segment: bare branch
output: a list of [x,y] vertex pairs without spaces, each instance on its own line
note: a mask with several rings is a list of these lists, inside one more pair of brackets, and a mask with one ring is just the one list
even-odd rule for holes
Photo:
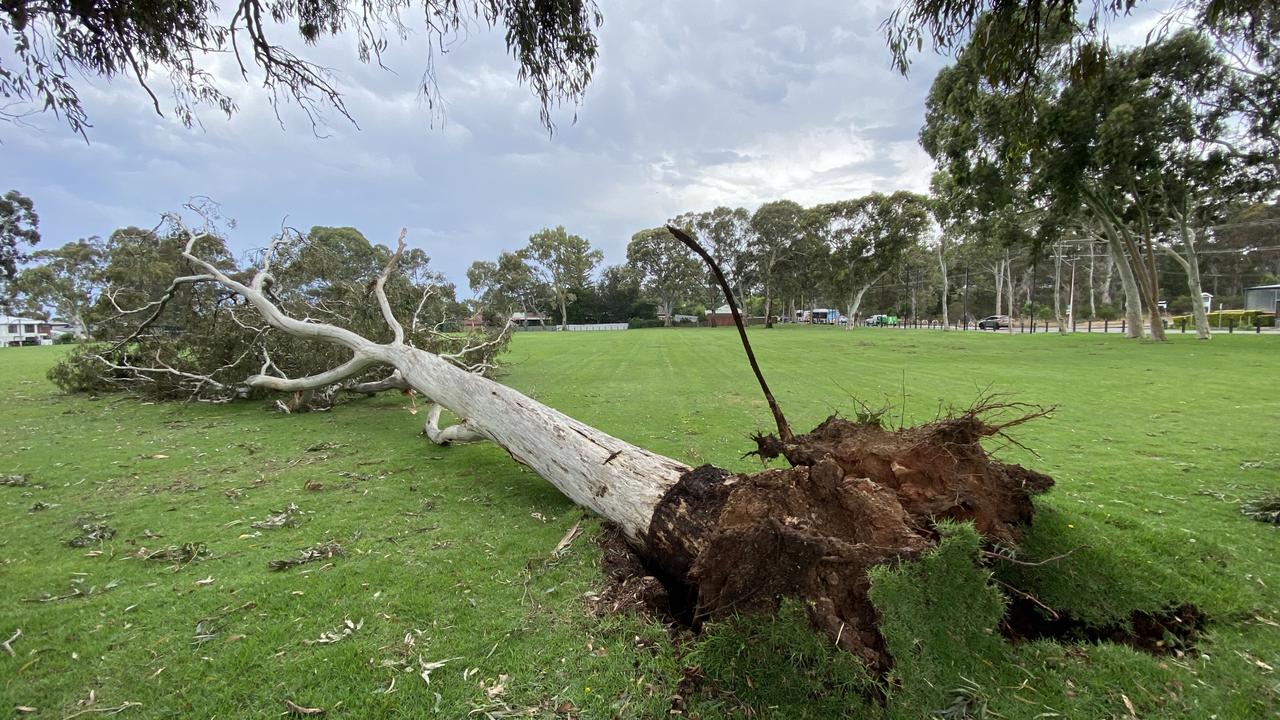
[[392,310],[385,292],[385,282],[398,263],[406,247],[405,240],[407,229],[403,227],[400,233],[396,249],[375,282],[373,289],[383,316],[388,325],[392,329],[394,337],[393,344],[404,344],[404,328],[396,318]]
[[215,277],[209,274],[176,277],[160,298],[147,304],[140,308],[128,311],[120,309],[112,294],[108,296],[113,305],[120,311],[119,317],[138,313],[153,308],[153,312],[130,334],[111,348],[110,352],[115,352],[135,339],[153,323],[157,320],[181,286],[206,281],[216,281]]
[[433,442],[439,445],[447,445],[457,442],[471,442],[490,439],[466,420],[442,430],[438,425],[442,407],[436,403],[431,403],[423,433]]
[[253,375],[246,380],[246,385],[279,391],[290,392],[319,388],[339,383],[378,361],[361,352],[357,352],[348,362],[327,371],[306,377],[290,379],[262,374]]

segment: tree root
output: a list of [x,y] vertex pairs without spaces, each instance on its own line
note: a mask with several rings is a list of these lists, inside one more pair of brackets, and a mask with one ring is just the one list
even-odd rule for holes
[[1034,514],[1031,496],[1052,487],[1053,479],[1034,471],[994,460],[982,449],[981,440],[1048,411],[1037,407],[1006,423],[991,421],[992,414],[1020,406],[983,399],[968,411],[914,428],[887,431],[876,422],[853,422],[833,415],[811,432],[786,442],[768,436],[756,439],[760,456],[783,455],[794,467],[738,476],[706,465],[688,472],[659,502],[642,555],[675,598],[682,594],[691,598],[693,623],[730,613],[775,610],[784,595],[804,598],[811,622],[841,647],[859,656],[872,672],[886,672],[893,664],[878,629],[878,615],[870,600],[867,572],[873,566],[916,558],[938,544],[938,520],[970,521],[987,540],[1004,545],[1015,545]]

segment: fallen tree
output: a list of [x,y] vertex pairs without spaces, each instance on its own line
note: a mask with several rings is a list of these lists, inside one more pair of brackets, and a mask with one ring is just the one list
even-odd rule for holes
[[[992,544],[1015,544],[1033,512],[1030,496],[1051,486],[1051,478],[991,459],[980,442],[1045,411],[1037,409],[1002,423],[990,418],[1017,405],[991,401],[920,427],[888,429],[873,412],[852,421],[832,416],[808,434],[794,436],[758,369],[735,305],[729,300],[750,360],[769,401],[779,435],[758,437],[761,458],[784,457],[792,466],[751,475],[731,473],[708,465],[695,468],[620,440],[436,354],[405,343],[405,329],[389,305],[384,288],[404,251],[404,238],[370,288],[392,337],[380,343],[340,326],[291,316],[272,299],[269,261],[245,279],[235,278],[194,252],[208,230],[189,230],[176,215],[169,220],[188,237],[183,256],[195,270],[174,280],[175,285],[211,283],[248,302],[272,330],[340,348],[350,358],[321,373],[292,379],[269,374],[267,367],[243,380],[246,386],[291,392],[330,386],[378,365],[393,369],[381,386],[411,388],[432,401],[425,434],[438,443],[483,440],[494,442],[578,504],[611,521],[692,623],[727,612],[773,609],[784,595],[804,598],[814,625],[880,672],[891,665],[868,594],[870,566],[915,558],[938,543],[938,520],[971,521]],[[459,423],[441,429],[442,408],[459,417]],[[671,227],[678,238],[709,259],[690,237]],[[725,288],[718,266],[709,261]]]

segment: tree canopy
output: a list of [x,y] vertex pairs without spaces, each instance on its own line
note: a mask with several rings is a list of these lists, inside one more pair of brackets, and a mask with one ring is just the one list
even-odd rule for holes
[[[430,103],[437,99],[432,64],[452,38],[474,21],[504,30],[506,47],[517,64],[517,78],[528,85],[540,104],[541,122],[551,129],[551,109],[561,102],[578,103],[591,77],[597,53],[595,31],[602,19],[592,0],[374,0],[362,3],[345,0],[237,0],[227,9],[210,0],[130,0],[122,2],[80,2],[69,0],[0,2],[0,30],[8,37],[13,64],[0,64],[0,96],[30,106],[31,111],[53,111],[82,136],[91,125],[80,91],[86,76],[132,78],[146,90],[157,113],[164,113],[154,81],[167,76],[172,86],[172,111],[183,124],[192,125],[200,108],[211,108],[230,117],[238,108],[228,89],[229,80],[214,73],[212,59],[219,53],[232,53],[243,81],[260,80],[273,104],[292,101],[314,121],[327,108],[351,118],[332,71],[304,57],[303,48],[329,36],[350,36],[360,62],[380,64],[391,40],[408,38],[417,13],[426,40],[421,51],[425,69],[419,89]],[[296,38],[281,39],[289,27],[297,32]]]

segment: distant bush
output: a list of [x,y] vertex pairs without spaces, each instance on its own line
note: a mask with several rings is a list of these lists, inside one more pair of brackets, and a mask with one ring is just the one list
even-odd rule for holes
[[1099,303],[1095,306],[1095,312],[1092,319],[1097,320],[1115,320],[1120,316],[1120,312],[1115,306]]
[[[1226,327],[1233,325],[1238,328],[1269,327],[1275,327],[1276,317],[1272,314],[1257,310],[1224,310],[1207,313],[1208,321],[1211,327]],[[1194,325],[1194,315],[1187,314],[1171,317],[1171,324],[1176,327],[1185,321],[1189,327]]]
[[664,320],[653,318],[643,318],[633,317],[628,322],[628,329],[639,329],[660,327],[664,327]]
[[75,344],[79,341],[74,334],[69,332],[67,333],[61,333],[53,338],[53,344],[58,345],[66,345]]

